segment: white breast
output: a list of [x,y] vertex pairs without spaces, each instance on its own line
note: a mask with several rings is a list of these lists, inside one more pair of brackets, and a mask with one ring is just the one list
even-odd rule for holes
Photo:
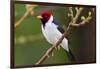
[[[57,30],[57,26],[55,25],[53,24],[55,23],[46,23],[44,28],[43,25],[41,26],[42,30],[42,32],[47,41],[51,44],[54,44],[55,43],[61,38],[62,34]],[[69,51],[68,46],[68,40],[65,38],[64,38],[61,44],[61,45],[65,50]]]

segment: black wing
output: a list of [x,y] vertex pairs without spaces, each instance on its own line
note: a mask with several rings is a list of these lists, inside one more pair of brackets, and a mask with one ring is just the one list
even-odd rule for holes
[[[57,29],[63,34],[65,32],[63,28],[60,26],[58,26]],[[69,45],[70,43],[69,37],[66,36],[66,37],[68,40]]]
[[55,21],[52,22],[58,26],[57,29],[63,34],[65,31],[64,30],[57,21],[53,20]]
[[57,29],[63,34],[65,32],[63,28],[60,26],[58,26]]

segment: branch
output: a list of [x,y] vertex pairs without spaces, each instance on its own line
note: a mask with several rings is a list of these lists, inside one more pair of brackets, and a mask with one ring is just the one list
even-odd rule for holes
[[72,7],[69,7],[70,14],[69,12],[68,15],[69,16],[71,16],[72,20],[74,18],[73,11],[72,12]]
[[65,32],[62,36],[57,42],[56,44],[55,44],[47,50],[47,51],[43,56],[36,64],[37,65],[42,63],[48,58],[51,53],[53,54],[53,51],[58,47],[59,49],[60,44],[64,38],[67,34],[67,31],[65,31]]
[[75,24],[79,16],[83,9],[84,8],[80,8],[76,10],[76,14],[72,21],[74,21],[71,23]]
[[72,24],[70,25],[76,27],[83,26],[87,23],[89,23],[87,22],[93,18],[91,17],[86,18],[84,21],[83,21],[78,24]]
[[29,12],[25,12],[23,16],[15,23],[15,28],[20,25],[23,20],[28,16]]
[[26,7],[26,11],[22,17],[15,23],[15,28],[20,25],[23,20],[30,14],[33,15],[34,13],[34,11],[32,9],[38,5],[31,5],[27,4]]
[[[53,53],[54,50],[60,46],[60,44],[64,38],[65,37],[67,37],[70,32],[72,28],[71,24],[75,24],[78,18],[78,17],[83,9],[84,8],[80,8],[77,12],[75,16],[74,18],[73,16],[73,18],[69,24],[66,31],[65,32],[62,36],[53,46],[49,48],[39,61],[34,65],[37,65],[42,64],[49,56],[49,55]],[[71,15],[73,13],[70,8]]]
[[81,18],[82,22],[78,23],[80,24],[73,23],[70,25],[76,27],[83,26],[87,23],[92,19],[91,12],[88,12],[88,17],[85,18],[83,15]]

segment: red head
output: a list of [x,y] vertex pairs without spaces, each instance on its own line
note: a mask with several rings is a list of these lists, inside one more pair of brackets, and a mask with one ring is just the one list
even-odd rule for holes
[[46,23],[50,18],[52,14],[49,12],[44,12],[39,16],[36,17],[40,19],[41,19],[42,23]]

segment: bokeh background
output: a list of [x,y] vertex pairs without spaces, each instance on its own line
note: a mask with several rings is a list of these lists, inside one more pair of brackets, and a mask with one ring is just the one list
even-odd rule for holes
[[[15,65],[17,66],[34,65],[45,53],[52,45],[49,44],[45,39],[42,34],[41,29],[41,21],[36,18],[37,15],[40,15],[41,12],[48,11],[52,12],[53,15],[57,22],[58,21],[60,23],[65,30],[69,23],[71,18],[69,17],[68,16],[69,11],[67,6],[49,5],[38,5],[33,9],[34,11],[34,15],[29,15],[23,20],[19,26],[15,28],[15,48]],[[93,8],[91,7],[83,7],[85,8],[81,14],[77,22],[81,21],[81,16],[88,16],[88,12],[91,11],[92,13],[93,18],[89,23],[84,26],[76,28],[73,28],[71,32],[68,37],[69,37],[69,42],[70,40],[69,46],[71,49],[75,57],[76,57],[77,63],[82,63],[95,62],[96,60],[96,30],[95,11],[91,10]],[[59,50],[55,50],[54,52],[54,56],[50,56],[43,64],[63,64],[70,63],[64,50],[62,48]],[[26,4],[19,4],[17,3],[13,6],[15,6],[14,17],[15,15],[15,22],[17,22],[23,15],[26,11]],[[73,8],[74,14],[76,13],[75,8],[74,6]]]

